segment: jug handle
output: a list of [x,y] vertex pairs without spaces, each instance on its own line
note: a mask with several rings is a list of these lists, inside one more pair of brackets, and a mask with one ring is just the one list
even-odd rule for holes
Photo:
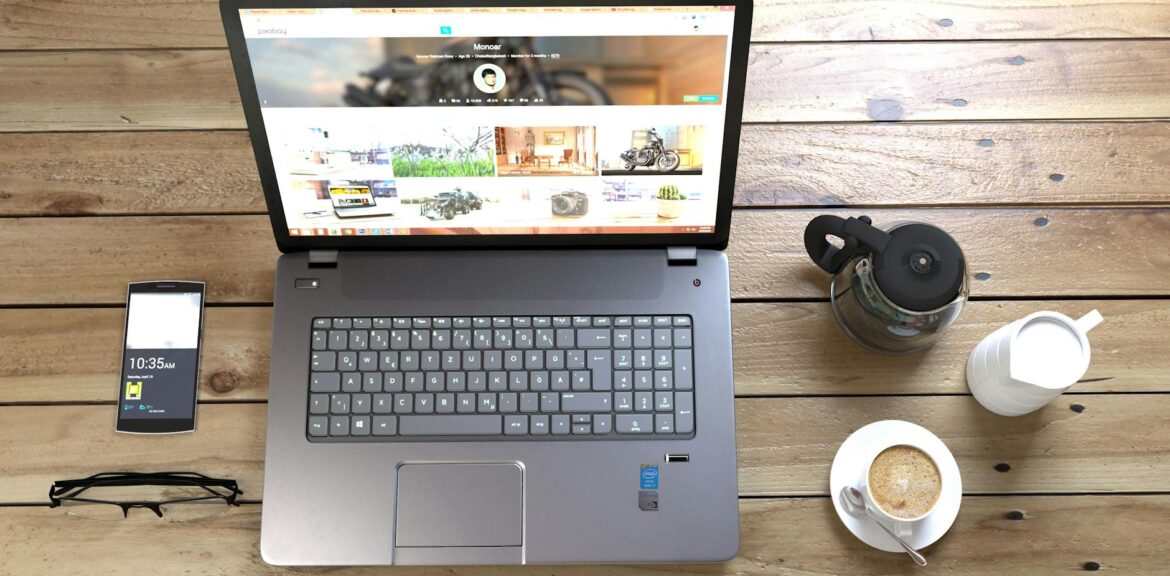
[[[882,252],[890,240],[889,234],[873,226],[870,218],[866,216],[845,218],[832,215],[820,215],[810,221],[804,232],[804,241],[807,253],[817,266],[831,274],[837,273],[847,262],[860,253],[867,251]],[[840,238],[844,241],[843,247],[839,248],[831,244],[825,237],[830,235]]]

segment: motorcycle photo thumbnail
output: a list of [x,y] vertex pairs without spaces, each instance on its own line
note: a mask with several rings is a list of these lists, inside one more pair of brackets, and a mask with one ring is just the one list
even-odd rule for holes
[[630,128],[601,128],[599,142],[601,158],[601,174],[607,176],[634,175],[702,175],[706,127],[693,125],[667,125]]
[[496,173],[500,176],[598,176],[597,161],[596,127],[589,126],[533,127],[529,126],[514,127],[496,127],[495,132],[495,151]]
[[722,71],[727,49],[725,36],[587,36],[331,38],[248,38],[247,45],[262,107],[384,107],[462,105],[562,105],[573,106],[644,105],[721,105],[724,80]]

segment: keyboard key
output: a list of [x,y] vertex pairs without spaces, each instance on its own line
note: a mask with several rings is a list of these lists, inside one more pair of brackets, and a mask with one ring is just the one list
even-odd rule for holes
[[370,394],[352,394],[350,401],[350,411],[355,414],[369,414],[371,410],[371,398]]
[[397,418],[393,416],[374,416],[372,419],[372,432],[374,436],[394,436],[397,432]]
[[326,414],[329,412],[330,402],[328,394],[311,394],[310,399],[309,414]]
[[593,416],[592,425],[592,433],[598,435],[609,434],[612,429],[612,416],[609,414],[599,414]]
[[312,372],[310,379],[310,392],[336,392],[340,391],[340,374],[335,372]]
[[559,411],[560,401],[560,396],[558,393],[543,393],[540,395],[541,407],[541,412],[550,413]]
[[400,392],[404,391],[403,376],[402,372],[388,372],[383,374],[383,390],[386,392]]
[[693,395],[689,393],[675,393],[675,429],[677,434],[690,434],[694,429],[694,417]]
[[594,316],[593,319],[593,327],[605,327],[607,328],[611,326],[611,318],[607,316]]
[[483,353],[483,367],[487,370],[500,370],[502,367],[502,352],[498,350],[488,350]]
[[324,330],[314,330],[312,333],[312,337],[311,350],[323,350],[327,349],[328,343],[328,332]]
[[410,414],[413,410],[413,395],[408,393],[399,393],[394,395],[394,413],[399,414]]
[[633,392],[616,392],[614,395],[614,407],[617,412],[633,412]]
[[411,319],[411,326],[414,328],[420,328],[429,329],[431,326],[431,318],[427,317],[416,317]]
[[534,415],[530,417],[530,431],[532,435],[549,435],[549,415]]
[[337,355],[337,364],[339,370],[348,371],[357,370],[357,359],[356,352],[339,352]]
[[328,417],[324,416],[311,416],[309,419],[309,435],[315,437],[320,437],[327,436],[330,430]]
[[611,408],[612,395],[607,392],[579,392],[561,394],[561,410],[568,413],[579,412],[609,412]]
[[673,331],[673,338],[674,346],[680,348],[690,348],[692,344],[692,332],[690,328],[675,328]]
[[511,328],[511,319],[508,317],[500,317],[492,317],[492,328]]
[[436,329],[448,329],[452,326],[450,318],[432,318],[432,327]]
[[645,316],[638,316],[634,318],[634,326],[638,328],[648,328],[652,326],[652,321],[651,317]]
[[672,345],[672,330],[661,328],[653,329],[654,347],[659,348],[670,348]]
[[585,361],[585,354],[583,350],[568,350],[565,355],[566,360],[565,363],[565,367],[571,370],[586,368]]
[[693,389],[693,371],[691,363],[692,357],[690,349],[676,349],[674,352],[674,384],[676,389],[681,390],[689,390]]
[[628,316],[620,316],[614,318],[613,323],[614,327],[628,327],[632,326],[632,318]]
[[372,327],[372,323],[371,319],[367,318],[356,318],[352,320],[352,327],[355,329],[369,329]]
[[518,370],[523,369],[524,365],[525,354],[520,351],[512,350],[503,353],[503,368],[507,370]]
[[514,338],[513,342],[515,347],[521,349],[530,349],[534,347],[534,331],[530,329],[518,329],[514,331]]
[[539,411],[539,394],[534,392],[526,392],[519,395],[519,410],[523,413],[533,413]]
[[430,348],[431,340],[431,331],[424,329],[413,329],[410,333],[411,342],[410,347],[413,350],[425,350]]
[[474,393],[459,393],[456,398],[456,411],[461,414],[474,413],[476,409],[476,397]]
[[390,347],[394,350],[405,350],[410,348],[410,332],[407,330],[398,329],[390,331]]
[[589,371],[573,371],[571,374],[571,389],[575,391],[587,391],[591,389],[591,380]]
[[427,393],[425,394],[416,394],[414,400],[414,413],[423,414],[434,413],[434,399],[432,394]]
[[588,349],[593,348],[611,348],[611,332],[607,329],[593,329],[584,329],[578,330],[576,336],[577,342],[577,346]]
[[370,435],[370,416],[355,416],[351,418],[351,434],[354,436],[366,436]]
[[674,434],[673,414],[655,414],[655,432],[658,434]]
[[452,327],[459,329],[462,328],[471,328],[471,317],[457,317],[452,320]]
[[347,329],[351,328],[352,323],[349,318],[333,318],[332,323],[332,327],[335,329]]
[[656,328],[669,327],[672,323],[672,318],[669,316],[653,316],[653,326]]
[[392,323],[392,328],[411,328],[411,323],[409,318],[393,318]]
[[349,394],[333,394],[331,397],[331,414],[348,414],[350,410],[350,398]]
[[451,348],[452,342],[452,334],[450,330],[433,330],[431,336],[431,347],[436,350],[446,350]]
[[673,325],[676,327],[691,327],[691,318],[688,316],[675,316],[673,319]]
[[571,318],[567,316],[553,316],[552,319],[552,325],[558,328],[571,326]]
[[330,436],[345,436],[349,435],[349,416],[329,416],[330,424]]
[[419,369],[419,353],[416,351],[403,351],[400,356],[400,366],[403,371],[415,371]]
[[513,413],[517,412],[518,408],[517,404],[518,400],[517,394],[512,392],[502,393],[498,395],[498,411],[501,413]]
[[485,328],[491,326],[491,319],[487,317],[473,317],[473,327],[478,328]]
[[358,366],[361,371],[365,372],[377,370],[379,369],[379,359],[377,352],[369,351],[358,352]]
[[554,391],[566,391],[570,389],[570,377],[568,371],[554,371],[550,373],[550,388]]
[[524,415],[509,415],[504,417],[504,435],[528,435],[528,417]]
[[477,411],[481,413],[493,413],[497,411],[497,397],[495,393],[481,393],[477,395],[478,405]]
[[668,370],[654,370],[654,390],[673,390],[673,373]]
[[435,396],[435,412],[441,414],[449,414],[454,413],[456,404],[455,395],[451,393],[442,393]]
[[376,329],[387,329],[391,327],[391,318],[372,318],[372,327]]
[[551,418],[551,431],[553,435],[566,435],[571,432],[569,415],[553,415]]
[[653,343],[652,331],[648,329],[636,329],[633,331],[634,335],[633,343],[635,348],[651,348]]
[[648,370],[639,370],[634,372],[634,389],[642,391],[653,389],[653,373]]
[[523,316],[513,316],[512,319],[512,326],[515,328],[526,328],[531,327],[532,323],[531,317]]
[[649,434],[653,433],[653,416],[645,414],[634,415],[628,414],[618,414],[616,417],[616,431],[620,434]]
[[654,368],[661,369],[668,369],[672,367],[672,354],[671,350],[667,350],[655,349],[653,353]]
[[349,333],[349,350],[364,350],[368,349],[368,342],[369,332],[364,330],[351,330]]
[[341,382],[342,392],[357,392],[361,391],[362,385],[362,379],[360,374],[356,372],[348,372],[342,374]]
[[384,393],[380,393],[372,395],[372,413],[377,414],[388,414],[392,413],[393,407],[393,401],[392,394]]
[[533,317],[532,322],[533,327],[540,328],[546,328],[551,326],[551,318],[546,316],[542,317]]
[[339,351],[346,350],[348,345],[348,332],[343,330],[333,330],[329,332],[329,342],[328,347],[330,350]]
[[631,390],[633,386],[633,372],[626,370],[628,371],[615,371],[613,378],[613,390]]
[[592,389],[598,391],[608,391],[612,389],[612,378],[613,374],[612,363],[612,351],[607,349],[605,350],[593,350],[587,351],[587,366],[592,372]]
[[498,415],[462,415],[450,416],[444,415],[422,416],[411,415],[399,417],[399,433],[404,436],[433,435],[437,436],[450,435],[500,435],[502,431],[502,417]]
[[588,316],[572,316],[572,326],[578,328],[591,326],[591,318]]
[[630,349],[633,345],[633,332],[629,329],[615,329],[613,332],[613,338],[614,348],[623,349]]
[[648,412],[653,410],[654,406],[653,392],[636,392],[634,396],[634,403],[635,411],[640,412]]
[[673,401],[673,394],[670,392],[654,392],[654,401],[655,411],[662,412],[673,412],[674,408]]
[[313,321],[313,328],[322,329],[326,329],[331,328],[332,324],[330,320],[326,318],[318,318]]
[[560,328],[556,330],[556,346],[559,348],[572,348],[575,344],[575,334],[574,330],[566,328]]
[[591,422],[591,414],[572,414],[571,417],[571,422],[574,424],[586,424]]
[[590,434],[591,430],[591,424],[572,424],[572,434],[577,435],[585,435]]

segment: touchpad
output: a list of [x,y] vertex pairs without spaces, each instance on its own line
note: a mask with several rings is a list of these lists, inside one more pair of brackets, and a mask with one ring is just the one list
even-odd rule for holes
[[523,470],[519,465],[511,463],[453,463],[449,464],[408,464],[398,467],[396,504],[395,545],[399,547],[474,547],[522,545],[523,521]]

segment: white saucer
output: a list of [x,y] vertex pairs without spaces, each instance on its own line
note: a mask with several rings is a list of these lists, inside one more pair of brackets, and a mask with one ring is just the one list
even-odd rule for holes
[[864,469],[871,459],[887,447],[899,444],[911,443],[924,449],[938,465],[944,488],[934,511],[926,518],[914,523],[912,535],[904,540],[916,549],[921,549],[934,543],[949,530],[957,516],[962,498],[961,478],[956,460],[944,443],[927,429],[909,422],[894,420],[873,422],[857,430],[844,441],[837,452],[832,465],[830,477],[830,493],[838,516],[848,529],[858,538],[872,547],[889,552],[903,552],[901,547],[870,519],[851,516],[844,508],[840,492],[845,485],[859,486]]

